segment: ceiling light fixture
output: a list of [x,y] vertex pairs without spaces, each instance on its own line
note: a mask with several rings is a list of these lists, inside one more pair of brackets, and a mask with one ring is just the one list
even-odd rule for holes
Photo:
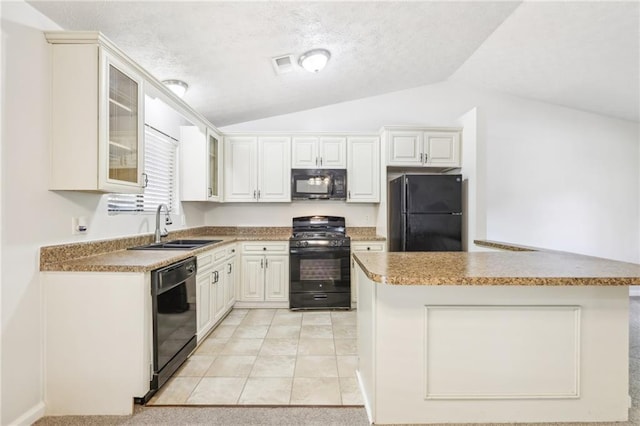
[[308,51],[301,55],[298,62],[301,67],[310,72],[314,72],[316,73],[323,69],[326,65],[331,56],[330,52],[325,49],[314,49],[309,51]]
[[186,82],[179,80],[172,79],[170,80],[163,80],[162,83],[174,93],[179,97],[182,98],[186,92],[188,88],[188,84]]

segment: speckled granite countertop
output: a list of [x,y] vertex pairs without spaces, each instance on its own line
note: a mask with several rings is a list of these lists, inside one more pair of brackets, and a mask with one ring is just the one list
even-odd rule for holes
[[355,253],[354,257],[370,279],[380,283],[399,285],[532,285],[555,286],[594,285],[600,286],[640,285],[640,265],[568,253],[533,251],[507,251],[503,252],[413,252],[391,253]]
[[[186,258],[236,242],[247,241],[287,241],[291,235],[291,227],[197,227],[172,232],[162,240],[185,239],[217,239],[223,241],[190,250],[127,250],[127,248],[149,244],[154,240],[152,234],[104,240],[72,243],[41,247],[40,254],[40,271],[125,272],[146,272],[163,267]],[[375,228],[350,228],[346,231],[354,241],[385,240],[375,234]]]

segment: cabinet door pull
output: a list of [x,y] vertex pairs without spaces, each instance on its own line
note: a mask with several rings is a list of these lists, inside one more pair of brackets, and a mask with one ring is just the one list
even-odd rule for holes
[[425,158],[424,162],[427,163],[428,161],[428,154],[425,153],[424,158]]
[[253,192],[253,198],[256,199],[257,199],[257,192],[255,189]]
[[148,185],[148,177],[147,173],[142,173],[143,183],[143,188],[146,188]]
[[265,268],[268,268],[268,259],[265,259]]
[[323,164],[323,159],[324,158],[320,157],[320,166],[324,165]]
[[229,263],[226,265],[228,266],[228,270],[227,272],[229,275],[232,271],[232,265],[233,264]]
[[209,187],[208,190],[208,196],[211,197],[212,197],[213,193],[213,191],[211,187]]
[[420,162],[423,163],[423,153],[420,153]]
[[316,157],[315,161],[315,165],[318,166],[318,157]]
[[257,197],[258,201],[261,196],[261,192],[259,189],[257,192]]
[[349,189],[348,194],[348,199],[352,198],[351,197],[351,193]]
[[261,269],[265,268],[264,267],[264,259],[261,259]]

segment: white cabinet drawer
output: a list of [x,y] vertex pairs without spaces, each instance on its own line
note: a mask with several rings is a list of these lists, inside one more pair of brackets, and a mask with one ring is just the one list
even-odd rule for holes
[[227,249],[226,247],[215,250],[213,253],[213,262],[216,263],[223,260],[227,257]]
[[228,257],[227,252],[230,248],[224,247],[202,253],[197,256],[197,264],[198,272],[209,269],[211,267],[215,264],[227,258]]
[[351,252],[367,251],[376,252],[381,252],[385,251],[385,242],[351,242]]
[[208,269],[213,266],[214,260],[214,251],[212,250],[213,251],[209,251],[199,254],[197,257],[197,269],[198,273],[204,270]]
[[288,253],[289,246],[287,241],[277,242],[271,242],[265,241],[263,242],[252,242],[242,243],[242,253],[250,254],[269,253]]

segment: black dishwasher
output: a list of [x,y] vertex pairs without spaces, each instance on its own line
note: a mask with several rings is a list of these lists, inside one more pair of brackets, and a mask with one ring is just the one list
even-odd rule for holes
[[153,347],[154,351],[153,368],[153,375],[151,383],[151,395],[160,388],[173,374],[187,358],[196,346],[197,321],[196,316],[196,257],[191,257],[185,260],[151,272],[151,279],[153,311]]

